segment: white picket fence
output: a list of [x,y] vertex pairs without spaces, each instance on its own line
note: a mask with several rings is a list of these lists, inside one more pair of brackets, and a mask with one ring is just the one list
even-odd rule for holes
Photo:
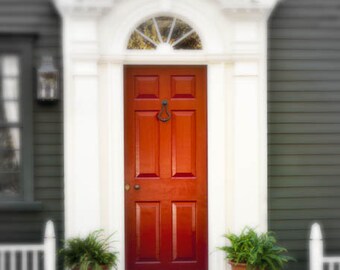
[[320,225],[318,223],[314,223],[311,228],[310,241],[309,246],[309,250],[310,270],[321,270],[325,269],[330,270],[336,270],[340,269],[340,257],[334,256],[325,256],[324,252],[324,248],[323,237]]
[[[54,225],[52,221],[48,221],[45,226],[44,239],[43,244],[0,244],[0,270],[43,270],[56,270],[56,243],[55,230]],[[38,259],[43,258],[43,263]]]

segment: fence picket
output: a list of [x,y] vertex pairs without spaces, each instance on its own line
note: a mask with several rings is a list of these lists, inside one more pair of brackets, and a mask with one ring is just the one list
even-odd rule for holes
[[5,264],[5,252],[3,251],[1,251],[0,256],[0,270],[5,270],[5,266],[4,268],[5,265],[4,262]]
[[332,257],[324,256],[324,251],[323,238],[321,228],[319,224],[318,223],[314,223],[311,228],[310,242],[309,246],[310,260],[310,270],[322,270],[325,265],[327,270],[335,270],[335,269],[339,270],[340,264],[340,257]]
[[27,251],[23,251],[22,253],[21,264],[22,264],[21,268],[22,270],[26,270],[28,269],[27,265],[28,267],[27,262],[28,264],[27,259]]
[[33,255],[32,253],[33,259],[33,270],[38,270],[38,253],[37,251],[33,251]]
[[15,270],[16,265],[15,262],[16,262],[15,259],[15,251],[11,251],[13,252],[10,252],[10,268],[11,270]]

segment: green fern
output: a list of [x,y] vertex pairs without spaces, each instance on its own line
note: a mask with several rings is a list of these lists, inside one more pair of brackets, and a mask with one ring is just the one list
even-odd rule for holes
[[108,266],[109,268],[113,267],[116,268],[118,259],[117,257],[118,253],[110,250],[112,241],[110,240],[112,235],[105,237],[102,230],[101,230],[90,233],[86,238],[81,238],[77,237],[65,241],[65,244],[64,248],[60,249],[59,254],[64,257],[64,263],[67,268],[72,269],[87,270],[89,267],[93,270],[102,270],[101,266]]
[[257,234],[255,230],[250,228],[246,228],[238,235],[230,233],[224,236],[229,240],[230,244],[231,245],[218,248],[226,253],[226,259],[236,264],[241,264],[239,263],[247,264],[247,269],[252,270],[279,270],[283,268],[286,263],[293,260],[294,258],[284,255],[287,251],[286,249],[277,245],[276,237],[270,232]]

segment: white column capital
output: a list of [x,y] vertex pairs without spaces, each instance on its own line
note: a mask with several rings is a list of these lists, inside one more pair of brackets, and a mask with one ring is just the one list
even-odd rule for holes
[[277,4],[277,3],[281,1],[282,0],[218,0],[220,4],[223,11],[230,16],[248,16],[246,17],[254,16],[256,17],[265,15],[266,19],[269,16]]
[[98,17],[103,15],[111,10],[114,4],[114,0],[53,0],[54,3],[57,9],[62,16],[68,15],[77,16],[91,16]]

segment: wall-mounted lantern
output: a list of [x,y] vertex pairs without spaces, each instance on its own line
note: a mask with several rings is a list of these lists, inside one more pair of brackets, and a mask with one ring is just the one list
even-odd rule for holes
[[44,57],[43,57],[39,68],[38,69],[37,73],[38,79],[37,100],[43,102],[53,102],[58,101],[59,97],[59,73],[54,64],[53,59],[51,56],[46,56]]

